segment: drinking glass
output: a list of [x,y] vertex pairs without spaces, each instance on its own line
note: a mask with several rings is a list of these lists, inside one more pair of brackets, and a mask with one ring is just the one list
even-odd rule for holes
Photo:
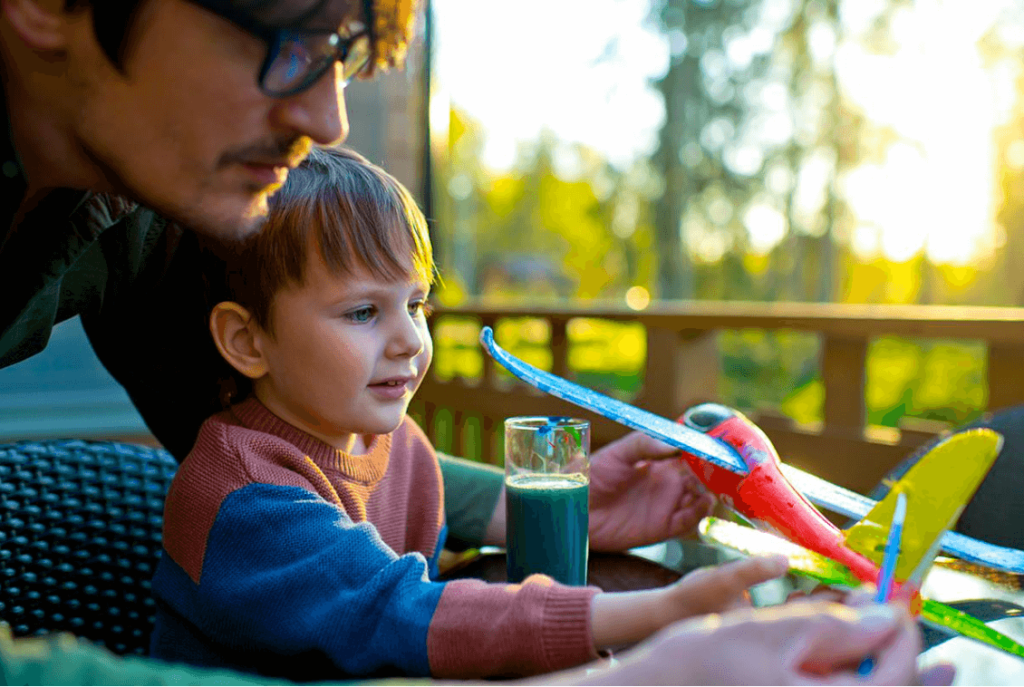
[[505,421],[505,460],[507,577],[510,582],[519,582],[532,573],[543,573],[567,585],[586,585],[588,559],[590,423],[586,420],[564,417],[513,417]]

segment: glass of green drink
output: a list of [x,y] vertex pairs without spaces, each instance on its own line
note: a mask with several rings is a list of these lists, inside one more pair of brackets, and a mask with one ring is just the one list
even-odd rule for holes
[[564,417],[513,417],[505,421],[505,464],[507,575],[509,582],[519,582],[531,574],[541,573],[567,585],[585,585],[587,577],[590,426],[588,421]]

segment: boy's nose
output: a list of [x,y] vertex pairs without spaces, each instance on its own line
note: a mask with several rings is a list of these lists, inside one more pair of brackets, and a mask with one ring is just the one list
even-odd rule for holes
[[393,334],[389,347],[389,354],[398,357],[415,357],[423,351],[425,346],[424,335],[411,317],[403,318]]

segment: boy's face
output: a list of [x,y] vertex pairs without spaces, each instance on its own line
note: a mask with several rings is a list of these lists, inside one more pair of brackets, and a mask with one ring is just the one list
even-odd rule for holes
[[[382,281],[362,268],[352,275],[333,276],[317,253],[310,256],[304,286],[289,285],[277,294],[271,308],[272,333],[258,332],[267,374],[255,381],[256,395],[269,409],[284,420],[335,447],[347,450],[354,435],[391,433],[398,427],[432,359],[432,344],[424,310],[429,288],[417,275],[395,282]],[[410,261],[408,275],[414,275]]]
[[[257,79],[268,48],[265,42],[199,5],[183,0],[146,0],[140,4],[122,74],[107,59],[96,40],[89,14],[74,22],[70,42],[69,79],[75,98],[74,136],[108,181],[109,186],[200,232],[223,238],[239,238],[257,229],[265,215],[267,197],[283,183],[289,170],[304,158],[313,143],[331,143],[344,139],[348,131],[339,63],[306,91],[289,97],[270,98],[261,91]],[[325,3],[316,24],[335,28],[363,20],[357,0],[333,0]],[[316,4],[315,0],[278,0],[293,16]]]

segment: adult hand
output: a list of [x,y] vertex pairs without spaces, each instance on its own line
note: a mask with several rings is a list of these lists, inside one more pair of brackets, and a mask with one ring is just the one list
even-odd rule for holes
[[[621,657],[620,664],[586,674],[564,672],[559,678],[563,684],[762,684],[793,685],[876,684],[951,684],[953,673],[949,666],[940,666],[919,675],[915,662],[922,643],[917,625],[904,610],[891,605],[874,605],[857,608],[832,603],[811,601],[759,609],[739,610],[676,624]],[[868,676],[857,676],[857,666],[868,655],[875,657],[875,667]]]
[[600,551],[619,551],[690,533],[701,519],[710,513],[715,501],[684,462],[676,457],[678,450],[640,432],[632,432],[592,453],[590,477],[590,548]]

